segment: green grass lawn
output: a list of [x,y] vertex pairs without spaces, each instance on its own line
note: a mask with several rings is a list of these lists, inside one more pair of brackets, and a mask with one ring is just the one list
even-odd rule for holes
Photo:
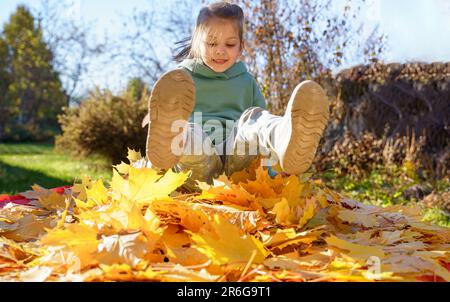
[[417,205],[422,208],[424,217],[426,221],[431,221],[436,224],[443,226],[450,227],[450,216],[439,207],[427,208],[418,200],[414,198],[410,199],[405,198],[404,193],[406,189],[414,185],[420,185],[427,188],[436,193],[448,192],[450,189],[450,183],[445,179],[427,180],[429,179],[420,179],[415,175],[408,175],[403,168],[397,167],[392,171],[382,166],[370,172],[367,176],[359,178],[354,178],[347,176],[340,176],[332,171],[315,175],[315,177],[322,179],[330,188],[356,200],[364,203],[379,206],[388,206],[400,204],[405,205]]
[[80,180],[82,176],[87,175],[94,179],[102,179],[106,181],[110,181],[112,174],[112,167],[105,160],[98,157],[75,159],[67,155],[56,153],[52,144],[25,143],[17,144],[9,144],[0,143],[0,194],[14,194],[30,190],[33,184],[37,184],[44,187],[49,188],[66,185],[71,185],[76,181]]

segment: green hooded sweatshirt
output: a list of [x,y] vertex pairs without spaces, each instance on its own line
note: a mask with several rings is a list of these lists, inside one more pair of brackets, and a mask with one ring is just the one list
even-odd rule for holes
[[217,131],[213,131],[214,127],[205,127],[204,129],[217,144],[229,136],[231,129],[226,127],[226,121],[238,121],[243,112],[247,109],[255,106],[267,109],[265,100],[254,77],[248,72],[244,62],[238,61],[223,73],[217,73],[207,66],[199,59],[185,59],[179,66],[186,69],[190,72],[196,87],[196,102],[193,113],[190,118],[189,122],[201,122],[193,118],[201,112],[202,118],[202,127],[207,122],[213,120],[220,122],[225,132],[219,136]]

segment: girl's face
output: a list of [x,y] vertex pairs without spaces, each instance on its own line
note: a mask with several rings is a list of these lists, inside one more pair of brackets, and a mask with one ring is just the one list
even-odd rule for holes
[[241,54],[242,47],[237,26],[232,22],[225,20],[220,20],[212,20],[210,24],[211,27],[210,34],[206,35],[201,42],[201,57],[204,63],[214,71],[217,72],[223,72],[233,66]]

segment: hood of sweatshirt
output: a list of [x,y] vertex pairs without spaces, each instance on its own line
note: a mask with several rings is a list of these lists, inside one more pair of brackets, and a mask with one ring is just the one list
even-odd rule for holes
[[183,67],[191,71],[195,75],[213,79],[220,79],[227,80],[238,76],[242,74],[247,72],[247,69],[244,63],[240,61],[238,61],[232,66],[223,73],[213,71],[212,69],[204,64],[201,59],[184,59],[178,66]]

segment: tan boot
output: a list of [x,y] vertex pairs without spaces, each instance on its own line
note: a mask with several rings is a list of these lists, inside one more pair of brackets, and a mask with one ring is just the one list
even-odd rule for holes
[[320,85],[312,81],[305,81],[296,86],[289,102],[284,116],[276,124],[271,132],[273,148],[279,159],[280,165],[284,172],[291,174],[299,174],[304,172],[311,166],[320,140],[329,118],[329,102],[325,92]]
[[[207,133],[203,132],[201,124],[189,123],[188,128],[188,133],[185,148],[185,154],[181,157],[179,161],[173,168],[173,172],[185,172],[190,170],[191,174],[182,186],[184,189],[190,192],[199,192],[202,190],[197,186],[197,181],[213,184],[213,178],[217,178],[222,172],[223,164],[217,149],[216,149]],[[200,146],[202,150],[195,149]]]
[[172,132],[172,123],[178,120],[182,120],[187,122],[193,110],[195,103],[195,86],[192,78],[189,72],[180,68],[165,73],[154,85],[149,102],[149,125],[146,149],[147,157],[155,167],[162,169],[168,169],[177,164],[182,154],[174,154],[172,147],[173,139],[184,131],[181,128],[175,132]]
[[209,155],[204,154],[200,155],[186,155],[181,158],[177,165],[173,166],[173,171],[179,173],[179,172],[192,171],[188,178],[182,186],[186,190],[192,193],[195,192],[201,192],[201,190],[198,186],[197,181],[201,182],[205,182],[211,185],[213,184],[213,179],[219,177],[223,170],[223,165],[221,160],[218,155]]

